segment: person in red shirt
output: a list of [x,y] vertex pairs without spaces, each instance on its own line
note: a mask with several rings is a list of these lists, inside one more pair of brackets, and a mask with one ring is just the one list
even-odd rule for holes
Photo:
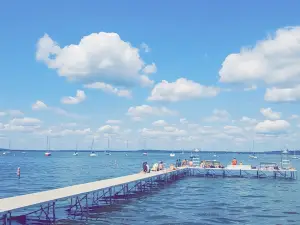
[[233,158],[232,163],[232,165],[237,165],[237,161],[236,158]]

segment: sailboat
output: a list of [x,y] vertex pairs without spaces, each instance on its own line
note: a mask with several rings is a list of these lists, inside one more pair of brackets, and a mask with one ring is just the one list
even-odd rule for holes
[[217,156],[216,152],[213,156],[213,157],[217,157]]
[[76,150],[73,154],[73,156],[78,156],[78,151],[77,153],[78,148],[78,144],[76,144]]
[[176,154],[172,152],[171,154],[170,152],[170,157],[174,157],[175,155]]
[[91,150],[90,157],[96,157],[97,155],[93,150],[94,141],[94,137],[93,139],[91,147]]
[[[108,150],[110,147],[110,139],[108,137],[107,148]],[[105,155],[110,155],[112,154],[108,151],[105,151]]]
[[181,154],[184,154],[184,151],[182,150]]
[[194,151],[197,152],[201,151],[200,150],[196,148]]
[[249,158],[253,159],[257,159],[257,157],[254,153],[253,151],[254,149],[254,140],[253,142],[252,149],[252,153],[253,154],[249,155]]
[[48,136],[47,137],[47,145],[46,149],[45,156],[51,156],[52,155],[50,151],[49,152],[50,148],[50,142]]
[[299,159],[298,155],[297,157],[295,152],[294,150],[294,155],[290,158],[295,159]]

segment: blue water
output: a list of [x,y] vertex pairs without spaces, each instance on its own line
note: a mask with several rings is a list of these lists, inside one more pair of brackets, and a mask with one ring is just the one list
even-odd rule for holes
[[[300,185],[299,180],[262,179],[212,178],[189,177],[173,183],[158,191],[144,195],[139,198],[114,206],[107,210],[96,215],[97,218],[80,224],[206,224],[300,224],[300,201],[299,197]],[[28,152],[26,154],[18,153],[0,156],[0,198],[8,197],[93,181],[135,173],[141,171],[141,162],[146,161],[152,163],[162,160],[167,164],[174,163],[174,158],[170,158],[168,153],[151,153],[147,156],[143,156],[139,153],[128,153],[128,157],[123,153],[113,153],[109,156],[99,153],[99,157],[89,157],[89,153],[81,153],[77,156],[73,156],[72,153],[63,152],[53,153],[53,157],[45,157],[42,152]],[[251,160],[248,155],[220,154],[216,158],[226,165],[234,157],[246,164],[250,163],[256,166],[260,161],[275,162],[280,162],[280,155],[259,155],[259,159]],[[212,154],[201,153],[201,159],[213,159]],[[21,178],[17,180],[16,173],[17,167],[21,167]],[[293,160],[293,166],[300,169],[300,160]],[[188,154],[178,155],[181,159],[188,158]]]

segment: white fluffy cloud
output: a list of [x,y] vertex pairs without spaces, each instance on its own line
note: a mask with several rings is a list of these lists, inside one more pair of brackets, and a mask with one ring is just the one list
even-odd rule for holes
[[114,94],[120,97],[124,97],[131,98],[132,96],[132,94],[130,90],[124,89],[119,89],[109,84],[108,84],[101,82],[97,82],[93,83],[84,85],[85,88],[94,89],[98,89],[104,91],[104,92]]
[[33,126],[41,124],[43,122],[40,120],[35,118],[25,117],[23,118],[15,118],[9,122],[11,123],[9,124],[16,125],[31,126]]
[[51,111],[59,115],[61,115],[72,118],[82,118],[84,117],[73,113],[70,113],[60,108],[55,107],[51,107],[47,105],[43,102],[39,100],[32,104],[32,110],[40,111],[44,111],[46,110]]
[[66,104],[78,104],[84,101],[86,98],[85,92],[81,90],[77,90],[76,95],[75,97],[70,96],[66,97],[64,97],[61,99],[61,103]]
[[119,124],[123,122],[120,120],[107,120],[106,123],[109,124]]
[[153,138],[162,138],[179,137],[185,136],[187,135],[187,131],[178,129],[179,128],[168,127],[167,128],[161,129],[153,129],[143,128],[140,132],[142,136]]
[[134,84],[148,85],[152,83],[147,77],[143,76],[142,71],[146,65],[139,55],[139,49],[134,47],[128,42],[123,41],[117,33],[111,33],[101,32],[99,33],[93,33],[82,38],[78,44],[72,44],[62,47],[61,47],[47,34],[46,34],[38,40],[37,46],[36,59],[45,63],[49,68],[57,70],[58,74],[71,80],[86,80],[91,79],[99,81],[119,84],[124,85],[136,85]]
[[287,28],[278,29],[274,36],[268,36],[266,40],[259,41],[253,48],[243,48],[239,53],[235,53],[228,55],[222,64],[222,68],[219,72],[221,82],[234,83],[234,82],[241,83],[246,83],[256,81],[263,81],[270,84],[275,84],[296,82],[300,82],[300,66],[299,62],[300,58],[300,27],[285,27]]
[[127,115],[131,116],[137,118],[135,117],[141,118],[147,116],[162,116],[173,115],[177,114],[176,112],[165,107],[154,107],[147,105],[140,105],[142,106],[130,107],[128,110]]
[[101,127],[98,129],[98,133],[99,132],[107,134],[115,134],[120,132],[120,128],[119,126],[105,125]]
[[185,118],[180,118],[180,123],[183,124],[187,124],[188,122],[189,121]]
[[253,124],[257,123],[257,120],[253,118],[248,118],[250,117],[243,116],[240,120],[240,122],[249,123],[249,124]]
[[262,122],[261,122],[256,125],[255,130],[258,133],[264,133],[269,134],[267,133],[274,134],[286,132],[290,125],[287,121],[283,120],[266,120]]
[[24,113],[19,110],[5,110],[7,111],[2,111],[0,112],[0,116],[7,116],[16,117],[20,117],[24,115]]
[[266,101],[273,102],[295,102],[300,100],[300,85],[299,85],[292,88],[279,88],[275,87],[271,88],[267,88],[264,98]]
[[230,114],[225,110],[214,109],[212,115],[213,113],[213,115],[204,119],[207,122],[223,122],[228,121],[228,120],[230,116]]
[[243,129],[239,127],[235,126],[224,126],[224,131],[226,134],[237,135],[242,135],[243,133]]
[[43,102],[39,100],[38,100],[32,105],[32,109],[35,110],[43,110],[48,108],[48,106]]
[[269,108],[261,108],[260,111],[264,117],[265,116],[268,119],[272,120],[276,120],[280,119],[281,115],[281,113],[279,112],[275,112],[271,110],[273,109]]
[[202,98],[215,97],[220,91],[220,89],[216,87],[205,86],[190,80],[188,80],[185,78],[182,78],[178,79],[174,82],[169,83],[169,82],[164,80],[160,83],[156,84],[151,93],[151,95],[148,99],[148,100],[155,101],[169,101],[174,102],[178,101],[198,98]]
[[166,126],[167,124],[167,122],[163,120],[156,120],[158,121],[154,121],[152,124],[152,125],[157,126]]
[[156,63],[152,63],[152,64],[146,66],[143,70],[144,73],[147,74],[152,74],[157,72],[157,68],[155,64]]

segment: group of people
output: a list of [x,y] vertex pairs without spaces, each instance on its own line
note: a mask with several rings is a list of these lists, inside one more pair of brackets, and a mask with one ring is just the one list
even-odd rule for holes
[[147,173],[151,173],[149,172],[152,171],[159,171],[164,169],[164,164],[161,160],[159,163],[154,163],[150,171],[150,165],[146,162],[143,163],[143,172]]

